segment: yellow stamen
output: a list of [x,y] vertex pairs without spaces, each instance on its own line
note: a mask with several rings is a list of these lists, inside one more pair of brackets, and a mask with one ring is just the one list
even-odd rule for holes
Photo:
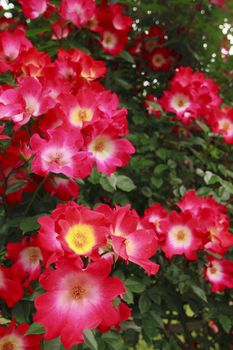
[[94,247],[96,243],[95,234],[93,229],[92,226],[85,224],[76,224],[70,228],[66,234],[65,239],[70,248],[76,253],[79,254],[85,254],[89,252]]

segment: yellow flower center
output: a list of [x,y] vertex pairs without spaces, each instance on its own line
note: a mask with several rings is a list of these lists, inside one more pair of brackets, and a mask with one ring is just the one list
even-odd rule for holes
[[223,119],[219,121],[219,125],[220,129],[221,129],[226,132],[233,132],[233,124],[229,122],[231,121],[224,119]]
[[188,226],[182,225],[175,225],[169,232],[169,239],[173,244],[174,246],[178,248],[187,247],[191,244],[192,235],[191,231]]
[[76,253],[79,254],[85,254],[89,252],[94,247],[96,243],[95,234],[93,229],[92,226],[85,224],[77,224],[69,228],[66,234],[65,239],[70,248]]
[[100,135],[102,136],[98,136],[90,143],[89,148],[88,150],[94,154],[96,158],[101,159],[99,160],[104,160],[111,156],[113,152],[114,148],[114,146],[112,140],[108,137],[104,135]]
[[93,113],[90,109],[86,108],[76,108],[71,111],[70,116],[71,122],[73,125],[82,126],[84,122],[89,121],[91,121],[93,117]]

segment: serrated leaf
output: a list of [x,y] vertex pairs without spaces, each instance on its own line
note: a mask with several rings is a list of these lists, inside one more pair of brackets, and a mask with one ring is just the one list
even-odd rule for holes
[[45,329],[44,329],[43,325],[36,323],[32,323],[30,327],[25,334],[25,335],[34,334],[41,334],[45,333]]
[[129,192],[135,189],[136,187],[133,181],[128,177],[123,175],[120,175],[117,177],[116,186],[123,191],[128,192]]
[[140,293],[144,291],[145,290],[145,286],[143,282],[142,283],[139,279],[132,277],[128,277],[130,278],[126,279],[125,284],[128,289],[129,287],[129,290],[136,293]]
[[222,327],[226,333],[229,333],[231,329],[232,326],[232,322],[230,318],[226,315],[220,315],[219,314],[218,319]]
[[103,176],[101,177],[99,182],[103,189],[108,192],[114,192],[115,189],[114,188],[109,180],[107,176]]
[[165,164],[158,164],[154,169],[154,174],[158,175],[162,173],[163,172],[168,169],[167,165]]
[[151,301],[150,300],[146,294],[147,293],[145,293],[141,295],[139,299],[139,311],[140,309],[141,313],[145,313],[146,312],[150,309],[151,305]]
[[167,149],[161,148],[160,148],[156,151],[156,154],[160,159],[165,160],[167,158],[168,154],[168,153]]
[[7,186],[6,194],[8,194],[16,191],[20,189],[25,186],[25,183],[27,182],[21,181],[23,182],[19,182],[12,185],[8,187]]
[[206,302],[207,302],[206,294],[205,294],[204,290],[199,287],[195,285],[192,285],[191,287],[194,293],[195,294],[201,299]]
[[122,51],[119,55],[119,57],[123,58],[124,60],[132,64],[136,63],[135,62],[134,57],[127,51]]
[[160,104],[156,103],[152,101],[147,100],[146,103],[150,105],[150,106],[156,110],[161,111],[159,112],[163,112],[163,110]]
[[40,227],[40,225],[37,220],[41,215],[35,215],[37,216],[27,217],[22,218],[22,219],[20,223],[20,229],[21,229],[23,233],[32,232],[30,231],[38,230]]
[[115,174],[111,174],[108,178],[107,176],[107,179],[111,185],[114,189],[115,190],[116,190],[117,178]]
[[142,194],[146,197],[148,197],[148,198],[152,196],[152,192],[150,188],[145,186],[144,185],[141,189]]
[[152,315],[153,319],[158,326],[158,327],[163,328],[164,328],[163,321],[160,315],[154,311],[149,313]]
[[217,182],[219,182],[219,177],[213,173],[209,171],[206,171],[204,176],[204,180],[207,185],[213,184]]
[[227,181],[220,179],[219,181],[224,188],[230,193],[233,194],[233,184]]
[[43,348],[43,350],[63,350],[65,349],[61,343],[61,342],[60,338],[55,338],[55,339],[44,341]]
[[205,124],[199,120],[197,119],[195,120],[197,124],[205,133],[209,133],[210,131],[209,127]]
[[133,294],[128,287],[126,290],[126,293],[124,295],[124,301],[128,304],[133,304],[134,302]]
[[86,329],[84,332],[85,344],[92,350],[98,350],[98,345],[95,338],[93,333],[90,329]]

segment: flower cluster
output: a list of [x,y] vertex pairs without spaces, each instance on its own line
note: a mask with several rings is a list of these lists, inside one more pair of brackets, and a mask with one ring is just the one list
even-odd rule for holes
[[147,109],[148,115],[152,114],[159,118],[161,115],[161,111],[155,107],[153,107],[153,103],[159,104],[165,111],[175,114],[175,118],[179,120],[184,124],[189,124],[194,119],[199,119],[211,128],[211,130],[215,133],[223,135],[225,143],[233,144],[233,108],[225,106],[221,107],[222,100],[219,95],[220,87],[211,79],[206,77],[204,73],[198,72],[193,72],[190,67],[179,67],[171,82],[169,90],[164,91],[163,96],[158,99],[152,95],[147,96],[144,103]]
[[[130,210],[129,206],[111,208],[106,205],[101,205],[93,210],[73,202],[58,205],[49,216],[44,216],[38,219],[41,226],[37,236],[24,237],[21,242],[8,242],[7,247],[6,261],[11,262],[11,267],[1,267],[0,293],[1,297],[9,307],[13,307],[24,295],[23,287],[33,292],[31,282],[38,280],[45,291],[34,300],[37,311],[34,316],[34,321],[43,325],[46,331],[43,338],[48,340],[60,336],[63,344],[67,348],[84,341],[83,332],[87,329],[97,328],[102,332],[106,332],[112,327],[118,327],[120,322],[129,318],[131,310],[120,300],[125,292],[124,283],[117,278],[109,276],[115,262],[119,258],[127,263],[131,262],[143,268],[149,275],[158,273],[159,265],[149,260],[156,252],[158,245],[158,239],[153,228],[143,227],[143,221],[134,210]],[[118,304],[112,304],[116,297],[120,297]],[[84,265],[87,258],[89,263]],[[52,322],[56,317],[56,323]]]
[[[33,192],[39,180],[46,177],[44,188],[61,199],[66,200],[78,197],[78,186],[74,179],[82,179],[89,175],[96,163],[98,171],[110,175],[119,167],[125,166],[134,152],[134,148],[130,142],[122,137],[128,134],[127,121],[127,110],[119,107],[118,97],[113,93],[104,89],[98,78],[104,76],[106,69],[103,61],[97,61],[82,51],[75,49],[66,50],[60,49],[57,54],[57,58],[53,63],[45,52],[38,51],[26,37],[24,31],[17,29],[12,31],[8,30],[3,31],[0,39],[1,45],[1,72],[11,71],[15,79],[16,86],[4,85],[0,86],[0,119],[9,125],[13,123],[15,131],[10,139],[10,144],[1,155],[0,160],[2,170],[0,176],[6,188],[17,181],[23,185],[14,202],[19,202],[22,198],[22,191]],[[11,203],[12,192],[8,190],[6,198]],[[9,136],[2,134],[1,140]],[[1,185],[0,193],[5,190]]]
[[145,64],[148,64],[153,71],[166,71],[170,70],[175,63],[178,58],[177,53],[169,49],[166,45],[166,34],[164,30],[160,26],[154,25],[149,30],[134,38],[134,43],[129,48],[129,52],[137,57],[142,58],[145,62]]
[[[223,291],[225,287],[233,287],[232,271],[233,265],[231,261],[222,258],[233,245],[233,235],[229,230],[229,218],[226,214],[226,207],[218,203],[211,197],[198,197],[194,190],[189,190],[184,196],[181,201],[175,204],[180,208],[180,212],[173,210],[168,214],[158,203],[153,205],[145,211],[143,221],[143,227],[154,227],[161,248],[167,258],[170,259],[175,255],[183,255],[189,260],[197,260],[197,251],[202,251],[213,255],[208,255],[208,264],[205,273],[205,278],[211,282],[213,292]],[[217,254],[219,258],[212,257]]]
[[128,34],[132,26],[132,21],[131,17],[124,15],[122,6],[119,4],[108,4],[107,1],[103,1],[100,5],[97,6],[95,0],[62,0],[58,9],[47,0],[30,1],[18,0],[19,3],[26,18],[33,19],[42,15],[45,17],[57,16],[57,18],[52,24],[52,39],[56,40],[63,38],[67,38],[74,28],[82,29],[84,27],[99,34],[99,41],[104,51],[105,51],[113,55],[119,54],[125,47],[128,41]]
[[101,5],[98,6],[96,11],[94,15],[91,19],[89,25],[90,30],[97,32],[100,36],[100,42],[103,49],[107,52],[113,55],[119,54],[125,47],[128,41],[128,34],[131,29],[132,24],[132,20],[129,16],[125,16],[122,12],[122,7],[118,4],[108,4],[104,0]]
[[[127,205],[123,207],[117,206],[112,208],[105,204],[101,204],[94,209],[88,208],[74,202],[60,204],[47,216],[43,216],[38,219],[40,228],[36,236],[24,237],[21,242],[8,242],[6,258],[8,267],[1,267],[0,292],[1,297],[11,309],[24,295],[25,290],[33,291],[32,281],[39,281],[43,289],[34,302],[37,310],[34,316],[34,321],[43,325],[45,329],[44,339],[48,340],[60,337],[65,348],[69,349],[75,344],[84,342],[84,330],[98,328],[100,332],[106,332],[112,327],[119,327],[119,323],[130,318],[130,310],[122,300],[125,289],[123,282],[117,277],[108,277],[118,259],[138,265],[150,275],[156,274],[160,266],[149,259],[155,255],[159,246],[169,260],[176,255],[183,255],[189,260],[196,260],[198,251],[207,252],[207,265],[203,274],[210,283],[213,292],[220,292],[227,288],[233,287],[232,273],[233,269],[233,262],[223,258],[225,254],[233,244],[233,234],[229,232],[229,219],[226,213],[226,207],[218,203],[211,197],[198,197],[195,191],[191,190],[186,193],[180,202],[176,203],[180,210],[179,212],[174,210],[169,213],[159,204],[152,204],[141,217]],[[8,337],[7,341],[14,341]],[[215,258],[216,253],[219,258]]]
[[180,67],[177,71],[172,80],[170,90],[164,91],[163,97],[159,99],[159,102],[165,111],[175,113],[177,119],[181,120],[183,124],[189,123],[190,119],[201,118],[209,120],[213,110],[221,104],[221,99],[218,94],[219,88],[217,84],[212,80],[206,77],[203,73],[197,72],[193,72],[190,67]]

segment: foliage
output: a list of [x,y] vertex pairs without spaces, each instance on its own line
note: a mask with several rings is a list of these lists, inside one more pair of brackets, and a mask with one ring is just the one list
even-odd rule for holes
[[[129,140],[125,151],[128,157],[133,153],[131,142],[137,151],[115,171],[98,170],[98,161],[89,173],[82,176],[59,174],[60,179],[72,178],[79,189],[79,195],[75,201],[82,206],[89,206],[94,217],[99,204],[103,203],[112,208],[116,205],[123,207],[129,203],[142,218],[149,205],[160,203],[165,210],[179,212],[178,204],[188,190],[194,189],[199,196],[212,196],[219,203],[227,207],[229,219],[232,223],[233,195],[232,144],[225,142],[221,131],[217,133],[211,123],[207,124],[204,118],[191,118],[188,123],[183,123],[181,118],[174,118],[175,113],[166,109],[160,100],[165,90],[169,91],[177,67],[188,66],[216,82],[220,87],[219,94],[223,107],[233,108],[233,56],[223,54],[222,47],[227,48],[229,35],[233,35],[232,17],[233,3],[229,0],[222,8],[206,0],[195,1],[191,0],[123,0],[121,4],[123,13],[133,19],[133,30],[127,32],[128,42],[117,54],[104,50],[101,32],[91,31],[89,22],[79,27],[66,20],[72,28],[66,37],[59,37],[57,41],[52,39],[52,24],[59,16],[51,10],[49,15],[41,15],[34,19],[26,19],[19,1],[11,1],[15,7],[9,10],[16,22],[9,23],[12,28],[20,27],[21,20],[27,26],[26,35],[37,49],[46,52],[52,60],[56,59],[59,48],[81,50],[95,59],[104,61],[108,72],[97,77],[105,89],[113,91],[119,98],[120,106],[115,108],[114,113],[127,109],[129,133],[123,132],[116,137]],[[123,259],[121,253],[113,249],[115,254],[112,275],[124,283],[126,290],[122,300],[131,308],[132,314],[130,318],[121,323],[121,327],[101,333],[95,326],[85,329],[83,344],[75,345],[71,349],[113,350],[140,349],[158,349],[167,350],[186,349],[231,350],[233,323],[231,294],[230,289],[211,291],[211,284],[204,279],[204,270],[208,263],[206,252],[215,258],[233,259],[231,246],[223,254],[205,249],[198,250],[198,259],[188,259],[183,255],[174,255],[171,259],[167,257],[162,243],[151,261],[160,265],[159,272],[151,277],[130,259]],[[67,199],[63,200],[44,186],[50,175],[34,171],[30,153],[28,160],[20,147],[23,166],[28,176],[21,175],[10,183],[9,178],[14,175],[15,165],[5,177],[6,164],[1,173],[1,197],[0,220],[1,262],[7,269],[13,265],[11,259],[6,257],[6,247],[9,242],[22,242],[22,236],[35,238],[39,229],[48,228],[43,221],[45,217],[56,225],[60,224],[55,209],[58,204],[68,203]],[[23,283],[24,293],[20,300],[10,305],[0,300],[1,313],[4,319],[0,318],[0,325],[5,320],[9,323],[14,317],[17,324],[26,323],[31,325],[26,334],[44,334],[45,328],[34,320],[35,309],[34,300],[45,294],[44,282],[38,283],[38,277]],[[162,70],[152,68],[149,54],[139,55],[132,49],[142,33],[147,33],[143,40],[149,41],[148,33],[155,24],[165,32],[165,40],[159,44],[156,36],[151,36],[158,48],[168,47],[172,59],[168,66]],[[0,75],[1,84],[21,85],[19,72],[7,70]],[[1,115],[4,126],[3,134],[12,137],[18,128],[17,123]],[[57,336],[51,340],[42,340],[41,349],[66,349]],[[18,127],[28,133],[33,133],[42,114]],[[32,190],[21,193],[21,200],[11,202],[10,194],[16,197],[17,191],[24,189],[25,183],[30,183]],[[144,103],[148,95],[156,96],[156,101],[149,104],[156,111],[149,115]],[[10,139],[1,140],[1,162],[10,144]],[[85,265],[96,258],[87,254],[83,260]],[[60,1],[50,0],[51,4],[58,8]],[[51,260],[52,268],[56,268],[57,260]],[[120,303],[120,290],[114,303]],[[0,114],[4,102],[0,96]],[[33,151],[33,142],[26,144]],[[75,134],[70,130],[70,139]],[[2,97],[6,85],[0,92]],[[68,207],[64,206],[64,214]],[[231,284],[233,278],[231,270]]]

